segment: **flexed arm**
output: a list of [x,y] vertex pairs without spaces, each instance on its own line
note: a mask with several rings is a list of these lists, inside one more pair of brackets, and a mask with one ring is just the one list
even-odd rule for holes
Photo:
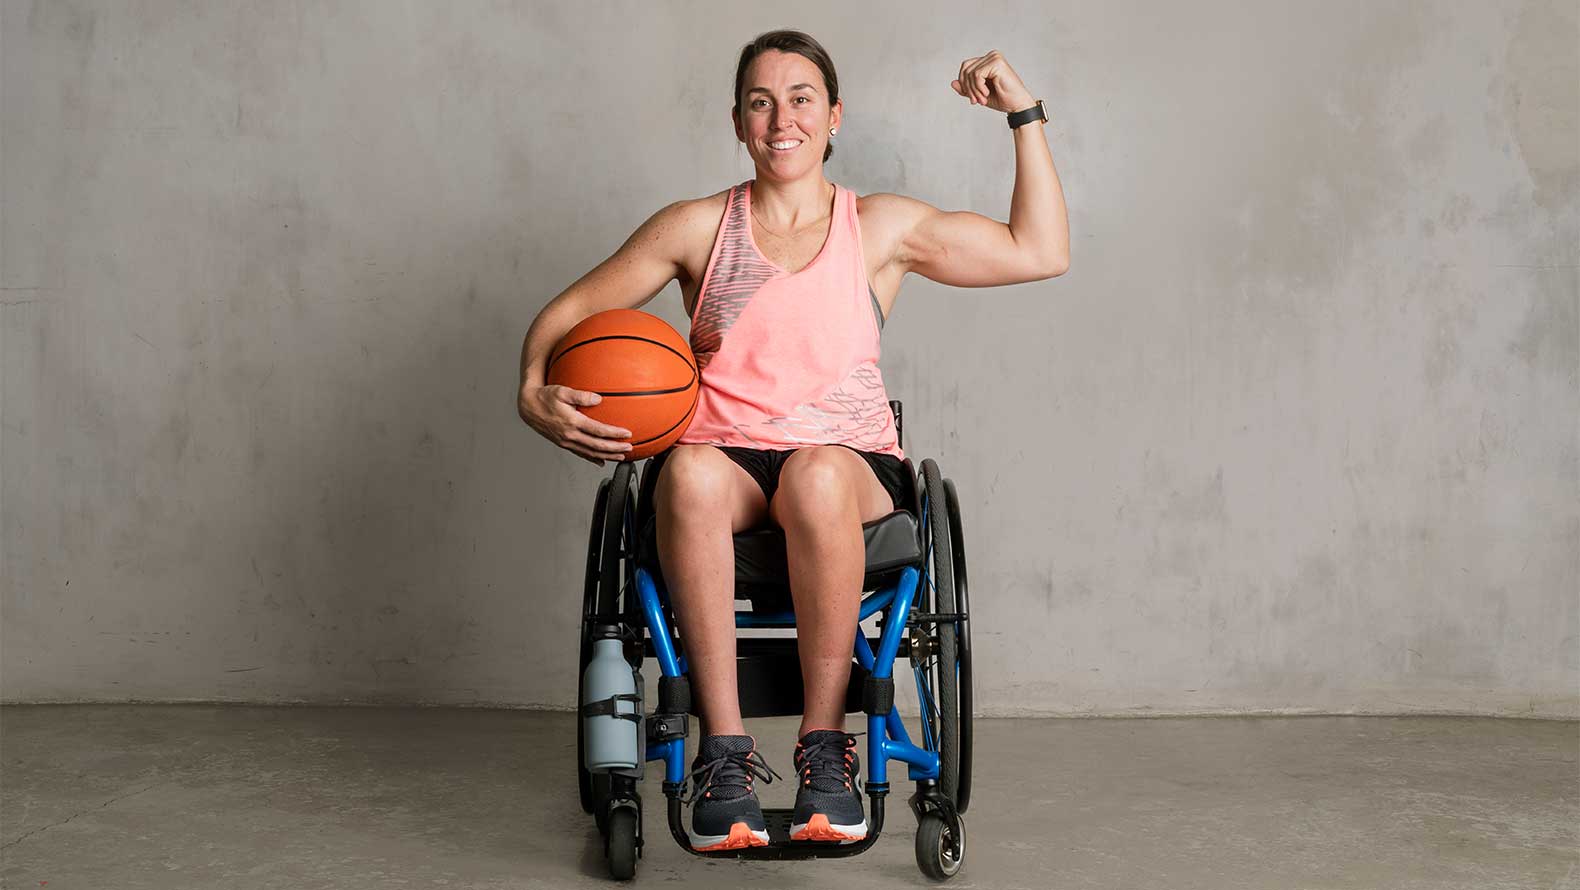
[[[896,195],[880,196],[904,221],[896,259],[904,269],[945,284],[964,287],[987,287],[1049,278],[1064,274],[1070,264],[1069,227],[1063,191],[1046,141],[1043,121],[1032,121],[1013,130],[1017,167],[1008,224],[968,211],[947,212],[915,199]],[[959,78],[950,83],[957,93],[977,104],[1006,114],[1036,106],[1036,101],[997,50],[962,62]]]

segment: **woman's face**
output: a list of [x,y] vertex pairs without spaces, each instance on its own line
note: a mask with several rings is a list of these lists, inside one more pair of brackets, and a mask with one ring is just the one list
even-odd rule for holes
[[[758,55],[750,64],[743,81],[736,124],[738,138],[745,143],[758,169],[770,173],[779,179],[794,179],[820,167],[831,128],[838,128],[843,103],[830,107],[822,75],[816,65],[800,54],[769,50]],[[786,151],[773,148],[774,143],[798,143]]]

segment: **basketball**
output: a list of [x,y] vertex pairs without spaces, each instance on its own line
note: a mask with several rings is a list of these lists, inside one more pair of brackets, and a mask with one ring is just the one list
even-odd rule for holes
[[545,382],[600,394],[603,398],[599,404],[577,408],[597,421],[630,430],[632,448],[622,459],[639,460],[669,448],[686,430],[695,412],[699,391],[699,374],[696,361],[686,339],[661,318],[635,309],[613,309],[593,314],[574,326],[551,351]]

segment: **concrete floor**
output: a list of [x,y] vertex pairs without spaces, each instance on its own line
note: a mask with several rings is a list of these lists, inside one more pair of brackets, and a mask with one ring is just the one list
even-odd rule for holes
[[[183,888],[608,887],[596,829],[575,801],[573,718],[567,713],[446,709],[199,706],[12,706],[0,710],[0,885],[12,888]],[[979,752],[965,866],[950,885],[957,888],[1152,888],[1216,890],[1290,888],[1580,888],[1579,724],[1567,722],[1442,718],[1295,717],[1285,718],[978,720]],[[678,849],[665,831],[659,773],[653,764],[643,787],[649,843],[636,878],[644,884],[829,888],[855,881],[870,888],[926,886],[913,858],[914,822],[897,781],[885,834],[869,852],[851,859],[780,863],[699,860]],[[787,775],[798,717],[748,721],[770,766]],[[790,805],[791,784],[760,785],[767,805]]]

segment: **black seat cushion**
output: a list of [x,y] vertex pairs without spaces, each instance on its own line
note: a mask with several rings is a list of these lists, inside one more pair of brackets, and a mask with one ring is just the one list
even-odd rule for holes
[[[777,525],[734,534],[736,564],[736,599],[751,599],[754,611],[777,611],[789,608],[791,603],[784,532]],[[921,558],[919,530],[916,518],[909,511],[898,510],[863,525],[866,559],[864,590],[874,590],[895,577],[903,567],[919,565]],[[638,564],[662,575],[656,539],[656,517],[649,515],[643,524],[638,543]]]

